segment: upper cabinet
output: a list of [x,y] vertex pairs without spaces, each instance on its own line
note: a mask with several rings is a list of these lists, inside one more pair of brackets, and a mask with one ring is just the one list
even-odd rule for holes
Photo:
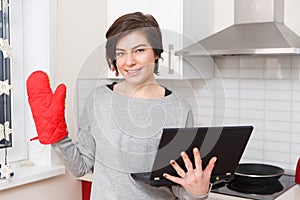
[[[210,0],[146,0],[115,0],[111,1],[107,1],[107,22],[109,26],[119,17],[125,14],[138,11],[146,14],[150,14],[154,16],[158,22],[162,31],[164,52],[162,55],[163,58],[159,65],[159,74],[156,78],[163,79],[183,79],[206,78],[212,77],[213,71],[213,62],[210,57],[184,58],[175,55],[175,52],[180,50],[189,45],[194,43],[198,40],[202,39],[210,34],[214,31],[214,1]],[[116,78],[114,74],[109,70],[108,75],[109,78]]]

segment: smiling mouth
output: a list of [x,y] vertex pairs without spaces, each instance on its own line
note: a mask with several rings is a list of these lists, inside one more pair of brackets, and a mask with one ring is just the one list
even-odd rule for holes
[[141,68],[137,69],[134,69],[126,70],[128,76],[134,76],[138,75],[138,74],[141,69]]

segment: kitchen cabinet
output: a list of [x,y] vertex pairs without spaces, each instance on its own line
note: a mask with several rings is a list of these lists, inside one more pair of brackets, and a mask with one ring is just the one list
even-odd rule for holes
[[[191,0],[187,1],[181,0],[151,0],[116,0],[107,2],[107,21],[108,25],[112,24],[115,19],[127,13],[139,11],[144,13],[153,15],[158,22],[162,31],[163,39],[164,52],[162,55],[163,59],[160,63],[159,68],[160,75],[156,78],[163,79],[182,79],[205,78],[210,78],[213,74],[213,63],[212,59],[208,57],[194,58],[190,58],[184,59],[180,56],[175,55],[175,52],[205,37],[213,31],[214,25],[214,12],[210,12],[214,9],[214,2],[210,0]],[[109,70],[108,75],[109,78],[115,78],[114,73]]]
[[93,178],[92,172],[89,172],[89,173],[84,176],[83,176],[79,178],[78,178],[81,182],[81,186],[82,186],[81,190],[82,194],[82,200],[90,200],[92,184],[92,176]]
[[89,181],[82,180],[82,200],[90,200],[90,196],[92,183],[93,182]]

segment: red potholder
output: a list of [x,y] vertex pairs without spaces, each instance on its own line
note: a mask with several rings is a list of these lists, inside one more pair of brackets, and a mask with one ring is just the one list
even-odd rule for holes
[[53,95],[50,85],[49,79],[46,73],[42,71],[34,71],[29,77],[26,84],[27,88],[28,100],[30,105],[37,131],[38,136],[30,140],[39,139],[40,143],[45,144],[51,144],[59,141],[67,136],[67,128],[64,115],[65,103],[66,91],[66,87],[64,84],[60,84]]

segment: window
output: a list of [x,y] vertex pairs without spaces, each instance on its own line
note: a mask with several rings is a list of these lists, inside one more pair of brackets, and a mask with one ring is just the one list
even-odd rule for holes
[[[1,4],[0,17],[0,33],[3,38],[2,46],[2,50],[0,53],[0,81],[5,84],[7,89],[10,88],[9,90],[9,95],[4,93],[0,96],[0,122],[3,127],[5,134],[10,133],[10,137],[6,137],[6,140],[1,139],[0,156],[0,163],[3,163],[5,159],[5,155],[7,154],[7,162],[19,161],[27,158],[27,148],[24,129],[24,118],[25,96],[23,58],[23,28],[22,1],[14,1],[8,2],[8,0],[0,0]],[[5,124],[10,129],[5,130]],[[9,148],[5,148],[6,145]],[[8,92],[6,89],[5,92]]]
[[8,13],[10,28],[10,44],[12,48],[12,52],[10,58],[11,82],[12,88],[10,92],[11,102],[11,126],[13,130],[12,139],[12,147],[4,148],[0,149],[0,163],[4,163],[3,162],[7,153],[7,162],[10,164],[13,171],[17,171],[14,176],[14,181],[0,180],[0,190],[8,189],[14,187],[25,184],[64,174],[64,167],[51,162],[51,145],[42,145],[37,141],[33,142],[29,142],[29,138],[36,136],[36,130],[28,103],[26,93],[26,79],[34,70],[42,70],[50,74],[50,65],[53,61],[52,57],[54,50],[54,44],[55,38],[52,30],[55,30],[56,0],[36,1],[28,1],[20,0],[9,2],[9,15]]
[[12,137],[11,120],[12,122],[11,113],[11,97],[10,93],[11,88],[10,63],[10,48],[9,43],[10,39],[10,35],[9,28],[10,30],[9,17],[9,11],[7,2],[4,0],[0,0],[0,47],[1,51],[0,56],[0,148],[6,148],[12,146]]
[[[27,99],[26,90],[26,79],[34,70],[43,70],[53,77],[51,73],[52,66],[55,62],[55,48],[56,12],[57,6],[56,1],[51,0],[41,1],[29,1],[20,0],[9,2],[9,8],[10,40],[10,45],[12,48],[10,59],[11,81],[12,89],[10,90],[11,106],[12,147],[7,148],[7,162],[11,163],[17,161],[27,160],[37,165],[52,165],[51,154],[51,146],[47,145],[42,145],[37,141],[29,142],[29,138],[36,136],[36,131],[32,116]],[[5,154],[5,148],[0,149],[0,163],[3,163]]]

